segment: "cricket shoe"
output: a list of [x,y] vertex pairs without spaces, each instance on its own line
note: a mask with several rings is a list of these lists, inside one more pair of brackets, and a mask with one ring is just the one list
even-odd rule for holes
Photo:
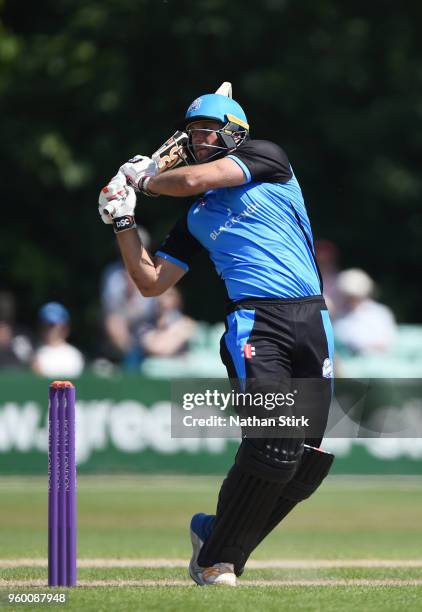
[[236,586],[236,577],[233,564],[229,563],[217,563],[210,567],[201,567],[198,563],[198,559],[202,546],[211,533],[215,516],[202,513],[197,513],[192,518],[190,528],[190,533],[193,551],[191,560],[189,566],[189,573],[191,577],[198,585],[203,586],[211,585],[216,586]]

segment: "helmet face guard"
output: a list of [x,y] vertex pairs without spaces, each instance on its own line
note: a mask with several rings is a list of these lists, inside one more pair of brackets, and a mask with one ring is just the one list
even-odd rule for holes
[[[208,94],[195,99],[188,109],[185,118],[185,130],[188,136],[187,149],[195,163],[205,163],[209,161],[221,158],[237,148],[248,137],[249,131],[249,126],[244,112],[240,105],[229,97],[219,94]],[[203,132],[212,132],[217,134],[217,144],[210,145],[205,143],[200,144],[201,148],[208,148],[215,151],[205,159],[200,161],[196,159],[194,148],[192,141],[192,133],[196,130]],[[218,121],[221,125],[220,129],[195,128],[195,123],[201,121]]]
[[[209,161],[222,158],[230,152],[236,149],[248,136],[248,131],[233,123],[229,122],[219,129],[203,128],[195,128],[196,121],[186,127],[186,132],[188,136],[187,149],[194,163],[205,163]],[[217,144],[210,144],[202,143],[194,145],[192,137],[195,132],[208,133],[215,133],[217,136]],[[206,158],[200,161],[196,157],[195,150],[195,146],[208,149],[213,152]]]

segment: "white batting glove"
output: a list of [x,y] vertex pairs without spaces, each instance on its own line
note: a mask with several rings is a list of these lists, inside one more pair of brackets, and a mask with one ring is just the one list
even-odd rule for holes
[[139,183],[142,178],[155,176],[159,170],[157,162],[147,156],[137,155],[120,167],[118,175],[123,174],[130,185],[136,189],[140,189]]
[[113,217],[117,209],[118,204],[127,198],[127,190],[126,177],[122,174],[118,173],[101,191],[99,197],[99,206],[98,208],[100,216],[105,224],[111,224]]
[[126,185],[122,187],[111,182],[100,191],[98,210],[103,222],[107,224],[113,224],[115,233],[136,227],[135,218],[136,194],[133,188]]

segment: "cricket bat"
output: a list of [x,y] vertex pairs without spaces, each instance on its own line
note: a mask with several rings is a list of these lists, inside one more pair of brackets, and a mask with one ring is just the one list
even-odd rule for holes
[[[188,165],[188,155],[186,149],[186,145],[188,141],[188,136],[185,132],[178,130],[159,147],[150,157],[156,162],[158,170],[157,174],[173,169],[181,165]],[[215,93],[232,98],[232,84],[229,82],[223,82],[216,91]],[[116,207],[111,203],[104,208],[104,212],[109,215],[113,215],[116,211]]]
[[[187,156],[185,146],[187,144],[188,138],[187,134],[181,131],[177,131],[158,149],[150,156],[157,164],[159,170],[158,173],[174,168],[182,164],[187,165]],[[232,86],[230,82],[223,82],[215,93],[232,98]]]

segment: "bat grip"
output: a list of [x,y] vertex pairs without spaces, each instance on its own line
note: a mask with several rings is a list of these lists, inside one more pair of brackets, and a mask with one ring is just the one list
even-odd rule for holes
[[116,211],[116,207],[112,204],[111,203],[107,205],[106,205],[103,210],[104,213],[109,216],[113,216],[114,215]]

